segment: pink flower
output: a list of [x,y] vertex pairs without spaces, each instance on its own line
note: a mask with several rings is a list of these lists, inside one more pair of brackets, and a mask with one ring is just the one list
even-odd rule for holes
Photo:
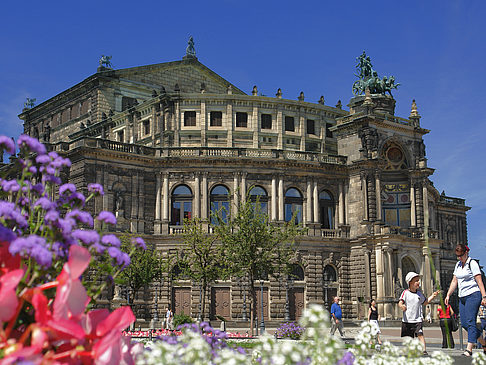
[[0,322],[5,322],[10,320],[14,316],[19,302],[15,290],[22,277],[24,274],[24,270],[19,269],[8,272],[4,275],[0,277]]

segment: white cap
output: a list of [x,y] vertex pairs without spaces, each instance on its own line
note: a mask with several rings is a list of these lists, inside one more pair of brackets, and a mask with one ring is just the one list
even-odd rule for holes
[[405,279],[407,284],[408,285],[411,280],[415,277],[420,276],[420,275],[414,272],[411,272],[407,273],[407,274]]

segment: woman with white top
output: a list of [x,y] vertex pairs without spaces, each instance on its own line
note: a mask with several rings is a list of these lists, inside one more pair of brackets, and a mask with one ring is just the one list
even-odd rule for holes
[[471,259],[468,254],[469,248],[463,244],[458,244],[455,249],[455,253],[457,257],[458,261],[455,267],[452,280],[445,300],[446,307],[449,303],[450,296],[458,286],[459,292],[459,309],[462,327],[468,332],[468,339],[467,348],[462,356],[470,357],[472,353],[473,346],[477,339],[483,347],[483,351],[486,353],[486,344],[485,340],[481,338],[480,333],[476,325],[476,319],[480,304],[486,305],[486,292],[483,283],[479,266],[477,261]]

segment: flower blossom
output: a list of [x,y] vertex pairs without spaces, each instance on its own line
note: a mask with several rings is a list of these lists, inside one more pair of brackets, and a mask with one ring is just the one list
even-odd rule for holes
[[5,150],[7,153],[11,155],[15,154],[15,145],[12,139],[6,136],[2,136],[4,135],[0,136],[0,148],[1,150]]
[[137,238],[132,238],[132,244],[145,250],[147,248],[145,243],[143,239],[139,237],[135,237]]
[[98,216],[97,219],[98,220],[105,223],[113,225],[116,225],[117,221],[116,218],[113,213],[106,211],[101,211]]
[[18,138],[17,142],[18,146],[22,149],[26,149],[31,152],[33,152],[39,154],[45,154],[46,150],[45,146],[36,139],[27,135],[22,135]]
[[104,195],[104,190],[102,185],[95,183],[90,183],[92,184],[88,184],[88,190],[89,192],[101,195],[101,196]]

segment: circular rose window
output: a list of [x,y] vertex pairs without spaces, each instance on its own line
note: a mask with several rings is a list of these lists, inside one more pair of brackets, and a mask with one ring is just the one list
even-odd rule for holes
[[387,156],[388,160],[394,163],[396,163],[400,162],[403,158],[403,154],[401,150],[399,148],[395,147],[390,147],[387,152]]

